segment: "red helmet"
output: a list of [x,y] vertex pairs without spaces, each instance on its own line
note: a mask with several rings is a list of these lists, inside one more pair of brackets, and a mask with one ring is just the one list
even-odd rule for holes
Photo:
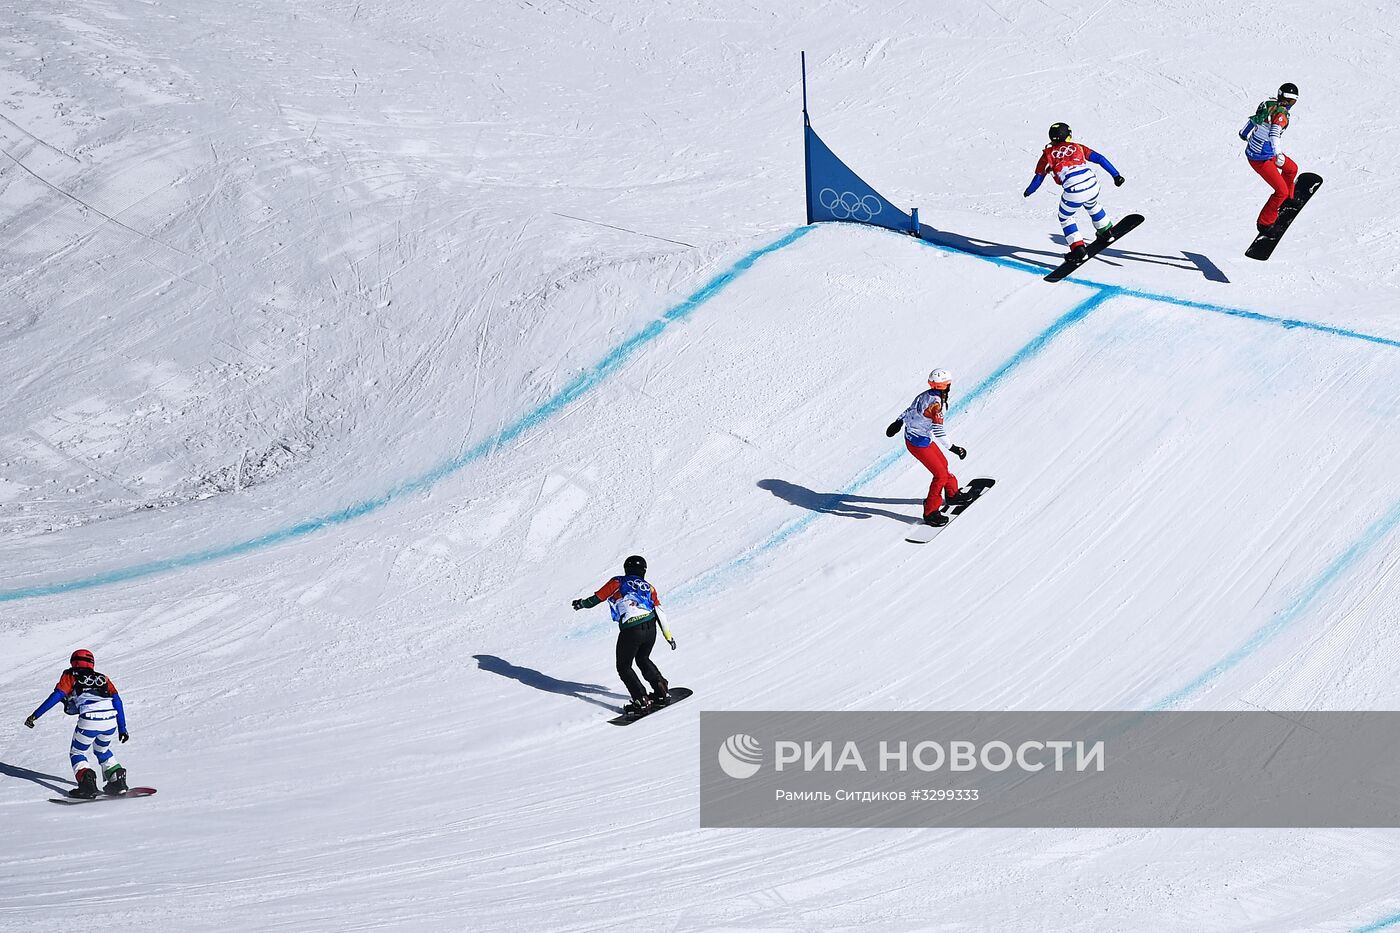
[[71,668],[79,668],[94,669],[95,665],[94,657],[92,652],[86,649],[78,649],[71,654],[70,661]]

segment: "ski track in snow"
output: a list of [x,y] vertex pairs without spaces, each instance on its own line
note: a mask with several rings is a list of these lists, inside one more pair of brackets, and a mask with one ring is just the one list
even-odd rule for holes
[[[0,5],[0,204],[3,208],[0,526],[6,530],[0,738],[0,928],[32,929],[63,911],[134,929],[557,929],[1380,930],[1400,924],[1392,831],[698,831],[694,718],[701,709],[1394,708],[1400,593],[1395,485],[1400,249],[1390,230],[1400,182],[1374,168],[1394,139],[1369,102],[1400,89],[1387,11],[1351,5],[1320,34],[1273,28],[1316,12],[1295,0],[1260,9],[1202,3],[912,4],[569,3],[430,9],[395,2],[120,4],[91,0],[72,6]],[[67,783],[63,716],[20,726],[77,643],[122,685],[134,738],[120,754],[153,799],[74,814],[41,802]],[[606,618],[567,610],[635,550],[648,555],[682,648],[657,660],[699,696],[665,718],[615,731],[598,705],[619,703]],[[1142,210],[1148,223],[1070,282],[1046,286],[1054,198],[1018,198],[1048,123],[1062,119],[1126,170],[1130,184],[1104,190],[1109,211]],[[973,452],[957,472],[997,476],[997,489],[929,552],[898,543],[928,480],[881,431],[936,363],[958,372],[951,433]],[[1259,98],[1285,78],[1305,88],[1287,147],[1329,181],[1268,265],[1240,259],[1263,186],[1240,162],[1234,131]],[[813,125],[875,186],[978,254],[857,227],[801,228],[798,48],[809,49]],[[62,859],[100,836],[121,858]]]

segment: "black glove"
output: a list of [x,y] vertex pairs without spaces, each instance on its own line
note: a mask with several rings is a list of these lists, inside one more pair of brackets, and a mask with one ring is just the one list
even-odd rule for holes
[[886,437],[893,437],[902,429],[903,425],[902,419],[897,419],[889,425],[886,430]]
[[30,715],[25,719],[24,723],[27,728],[34,729],[36,720],[34,716]]
[[1125,180],[1124,176],[1120,175],[1116,175],[1114,178],[1114,183],[1116,187],[1120,187],[1124,184]]
[[956,455],[960,459],[965,459],[967,455],[967,452],[965,448],[955,445],[950,445],[950,451]]
[[677,648],[677,643],[674,637],[666,638],[671,649],[674,650]]
[[129,733],[123,731],[119,733],[119,742],[125,744],[129,739]]
[[577,611],[584,608],[582,599],[574,599],[571,604],[572,608]]

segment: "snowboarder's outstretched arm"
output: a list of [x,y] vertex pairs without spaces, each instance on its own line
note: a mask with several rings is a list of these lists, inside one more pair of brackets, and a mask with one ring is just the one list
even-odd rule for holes
[[30,728],[34,728],[35,721],[56,705],[62,702],[65,698],[65,694],[60,688],[55,688],[48,698],[35,709],[25,721],[25,725]]
[[1096,151],[1088,150],[1088,157],[1089,161],[1102,167],[1113,179],[1116,186],[1120,186],[1124,183],[1125,179],[1105,156]]
[[1052,165],[1046,153],[1043,152],[1037,162],[1033,179],[1023,193],[1023,197],[1028,197],[1035,193],[1043,182],[1045,177],[1052,170]]
[[618,592],[618,583],[617,578],[611,579],[592,595],[573,600],[571,605],[574,610],[591,609]]

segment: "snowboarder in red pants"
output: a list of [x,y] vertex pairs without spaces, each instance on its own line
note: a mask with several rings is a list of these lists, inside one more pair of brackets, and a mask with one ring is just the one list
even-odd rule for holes
[[925,524],[941,527],[950,520],[940,512],[946,496],[947,503],[955,505],[959,502],[959,483],[949,469],[945,449],[962,459],[966,457],[966,449],[948,442],[944,423],[952,379],[951,373],[944,369],[935,369],[928,376],[929,389],[919,394],[911,404],[886,430],[887,436],[892,437],[903,429],[905,436],[906,449],[933,474],[923,511]]
[[1247,143],[1246,157],[1252,167],[1274,190],[1256,219],[1259,233],[1270,234],[1278,218],[1280,207],[1294,195],[1294,184],[1299,167],[1281,150],[1281,136],[1289,124],[1290,109],[1297,102],[1298,88],[1294,83],[1284,83],[1279,89],[1276,98],[1262,102],[1240,131],[1238,136]]

